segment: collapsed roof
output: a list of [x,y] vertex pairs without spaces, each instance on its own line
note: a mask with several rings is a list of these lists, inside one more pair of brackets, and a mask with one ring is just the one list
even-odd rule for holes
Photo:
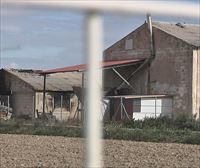
[[[73,91],[73,86],[81,87],[81,74],[75,73],[66,73],[64,74],[52,75],[48,75],[46,79],[46,91]],[[38,73],[43,72],[39,70],[24,70],[14,69],[10,69],[8,70],[4,70],[11,74],[20,79],[29,85],[35,90],[38,91],[42,91],[43,89],[44,79],[45,78]]]

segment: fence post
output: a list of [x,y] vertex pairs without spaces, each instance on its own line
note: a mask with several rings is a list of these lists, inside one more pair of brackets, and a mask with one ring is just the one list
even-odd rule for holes
[[171,103],[172,108],[171,115],[172,119],[174,119],[174,96],[172,99],[172,105]]
[[[35,119],[35,103],[36,105],[35,100],[35,96],[33,95],[32,99],[33,111],[33,116]],[[37,117],[38,117],[38,116],[37,115]]]
[[63,103],[63,95],[61,95],[61,122],[63,120],[62,115]]
[[123,110],[123,105],[122,107],[123,103],[122,97],[120,98],[120,102],[121,114],[121,118],[122,120]]
[[10,110],[10,97],[8,95],[8,114]]

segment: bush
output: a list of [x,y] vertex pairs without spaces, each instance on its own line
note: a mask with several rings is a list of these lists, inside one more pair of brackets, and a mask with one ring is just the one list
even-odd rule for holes
[[[157,119],[151,118],[146,118],[144,121],[134,120],[131,121],[122,123],[122,122],[118,123],[114,122],[106,123],[104,127],[103,134],[105,139],[133,140],[136,141],[156,142],[177,143],[200,144],[200,135],[199,122],[192,119],[181,118],[174,120],[167,118],[162,117]],[[50,123],[38,120],[29,121],[23,120],[16,120],[12,119],[7,121],[0,121],[0,133],[19,134],[42,135],[62,136],[71,137],[83,137],[83,129],[78,126],[70,126],[65,123],[60,123],[50,124]]]
[[188,118],[183,116],[176,119],[171,119],[167,117],[151,118],[146,118],[143,120],[132,120],[124,122],[122,127],[128,128],[151,129],[149,128],[156,129],[177,129],[184,130],[186,129],[194,131],[200,131],[200,121],[198,121],[192,118]]
[[156,129],[133,129],[121,128],[117,128],[105,127],[104,130],[104,138],[107,139],[129,140],[139,141],[152,142],[157,142],[174,143],[178,143],[195,144],[199,144],[200,146],[200,133],[199,131],[179,130],[172,130],[168,129],[164,130]]
[[69,126],[57,124],[52,125],[46,122],[41,121],[39,120],[35,120],[27,122],[26,122],[22,120],[10,120],[6,121],[1,121],[0,124],[0,133],[3,133],[8,134],[6,133],[13,134],[20,134],[39,135],[43,135],[60,136],[75,137],[79,137],[83,136],[83,131],[80,127],[76,126]]

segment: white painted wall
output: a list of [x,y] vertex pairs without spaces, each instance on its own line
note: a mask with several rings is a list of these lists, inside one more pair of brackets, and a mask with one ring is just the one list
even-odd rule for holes
[[133,112],[133,119],[137,120],[141,120],[145,118],[146,117],[148,118],[153,117],[153,118],[161,116],[167,116],[171,117],[172,113],[172,98],[156,98],[158,99],[152,98],[141,98],[141,111],[139,112]]

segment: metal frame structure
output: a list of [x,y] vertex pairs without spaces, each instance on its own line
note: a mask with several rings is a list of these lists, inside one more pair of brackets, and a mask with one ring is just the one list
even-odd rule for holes
[[88,100],[87,108],[88,112],[87,117],[87,158],[86,167],[101,167],[101,159],[100,155],[101,151],[101,125],[98,119],[98,115],[100,112],[101,88],[96,85],[97,80],[100,84],[102,79],[102,75],[97,72],[96,68],[102,52],[102,37],[103,33],[102,28],[102,22],[100,14],[102,12],[114,12],[122,14],[148,13],[149,12],[153,14],[170,15],[188,16],[192,17],[199,18],[199,7],[191,4],[183,4],[171,2],[158,1],[154,2],[148,1],[100,1],[62,1],[40,0],[2,0],[1,3],[16,5],[53,8],[58,8],[78,10],[85,11],[87,16],[86,24],[87,46],[86,44],[87,52],[87,60],[89,64],[89,69],[88,73],[89,79],[89,88],[87,92],[87,96]]
[[[135,90],[133,86],[128,82],[126,78],[121,75],[116,69],[117,68],[125,67],[133,65],[141,64],[146,60],[144,59],[129,59],[131,60],[115,61],[107,61],[99,62],[99,66],[101,66],[101,68],[96,68],[96,70],[101,69],[102,71],[105,70],[111,69],[121,80],[122,78],[122,82],[126,83],[126,84],[134,90]],[[61,68],[60,68],[49,70],[44,71],[40,73],[44,77],[43,88],[43,115],[45,112],[45,106],[46,82],[48,80],[47,77],[48,74],[60,73],[69,72],[78,72],[82,73],[82,82],[81,80],[82,85],[82,89],[84,89],[85,85],[84,83],[85,79],[85,73],[87,73],[87,65],[85,64],[80,64],[82,65],[77,65]],[[83,101],[82,102],[82,111],[84,111],[83,107],[84,105]],[[82,100],[85,100],[83,98],[82,96]],[[81,95],[84,96],[84,94]]]

